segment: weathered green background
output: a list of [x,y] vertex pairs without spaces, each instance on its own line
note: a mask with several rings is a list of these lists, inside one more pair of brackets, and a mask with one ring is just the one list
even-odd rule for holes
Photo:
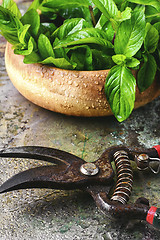
[[[89,161],[95,161],[107,147],[114,145],[124,144],[128,146],[135,146],[150,147],[160,143],[160,98],[145,106],[133,112],[129,119],[122,123],[118,123],[114,117],[94,118],[82,118],[70,117],[48,111],[32,104],[19,94],[10,81],[5,70],[4,55],[5,43],[4,39],[0,36],[0,148],[24,145],[37,145],[53,147],[70,152]],[[37,190],[21,190],[0,195],[0,240],[31,239],[60,240],[64,239],[67,240],[96,240],[109,239],[118,240],[131,239],[156,240],[160,239],[160,232],[143,222],[138,222],[128,227],[105,216],[99,211],[91,197],[86,193],[79,191]],[[139,196],[144,196],[150,199],[151,205],[160,206],[160,174],[156,176],[152,174],[136,172],[133,192],[130,202],[133,202]],[[14,174],[29,167],[43,164],[37,161],[14,159],[4,159],[0,158],[0,184]],[[20,3],[19,6],[24,8],[27,3]]]

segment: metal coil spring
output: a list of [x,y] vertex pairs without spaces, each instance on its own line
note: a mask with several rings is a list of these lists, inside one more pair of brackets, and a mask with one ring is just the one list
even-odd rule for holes
[[114,192],[111,198],[112,201],[117,201],[123,204],[126,204],[131,194],[133,183],[133,174],[129,158],[127,152],[123,151],[125,150],[121,150],[116,152],[115,151],[114,158],[116,168],[117,176],[117,181]]

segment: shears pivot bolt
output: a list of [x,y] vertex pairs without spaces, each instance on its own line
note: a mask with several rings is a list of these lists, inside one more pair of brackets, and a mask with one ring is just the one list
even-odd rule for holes
[[99,169],[94,163],[83,163],[85,164],[81,165],[80,170],[81,173],[85,175],[92,176],[96,175],[97,173],[98,175]]

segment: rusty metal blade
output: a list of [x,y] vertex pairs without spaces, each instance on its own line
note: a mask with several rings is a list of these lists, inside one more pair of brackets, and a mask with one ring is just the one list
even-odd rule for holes
[[0,186],[0,193],[2,193],[20,189],[39,188],[61,189],[72,189],[81,188],[86,181],[87,183],[87,179],[85,179],[85,176],[81,176],[78,171],[79,170],[72,172],[72,167],[68,169],[68,166],[64,165],[56,165],[54,166],[45,166],[33,168],[19,173],[15,175],[9,179]]
[[8,180],[0,186],[0,193],[6,192],[19,189],[30,188],[50,188],[69,189],[75,188],[78,182],[85,179],[85,176],[81,176],[79,171],[80,167],[84,162],[81,158],[67,152],[52,148],[43,147],[37,146],[27,146],[25,147],[18,147],[5,149],[0,151],[0,157],[25,158],[41,160],[53,163],[54,165],[38,167],[27,170],[17,174]]
[[82,159],[74,155],[64,151],[52,148],[37,146],[21,146],[23,147],[19,147],[4,149],[0,151],[0,157],[22,158],[25,158],[41,160],[57,164],[69,164],[74,162],[75,161],[80,161],[82,164],[84,161]]
[[91,177],[81,171],[83,164],[85,163],[82,159],[71,154],[57,149],[33,146],[34,147],[21,147],[9,149],[4,150],[0,151],[0,157],[10,157],[27,158],[38,159],[42,160],[56,164],[54,165],[39,167],[24,171],[14,176],[0,186],[0,193],[1,193],[18,189],[31,188],[48,188],[69,189],[73,189],[77,188],[86,189],[88,186],[99,185],[99,187],[102,185],[110,185],[112,181],[114,173],[112,167],[110,163],[110,159],[108,151],[105,151],[101,156],[95,163],[96,168],[98,169],[98,173],[97,173]]

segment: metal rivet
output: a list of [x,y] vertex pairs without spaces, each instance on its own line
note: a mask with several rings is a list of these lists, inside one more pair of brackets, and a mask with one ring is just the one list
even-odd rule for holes
[[146,154],[140,154],[138,157],[138,161],[141,162],[148,162],[149,156]]
[[81,173],[85,175],[92,176],[98,174],[99,170],[99,168],[93,163],[87,163],[83,164],[80,168]]
[[147,154],[143,153],[144,154],[141,154],[137,156],[136,157],[135,159],[137,164],[137,168],[140,170],[144,170],[148,169],[148,165],[149,157]]

